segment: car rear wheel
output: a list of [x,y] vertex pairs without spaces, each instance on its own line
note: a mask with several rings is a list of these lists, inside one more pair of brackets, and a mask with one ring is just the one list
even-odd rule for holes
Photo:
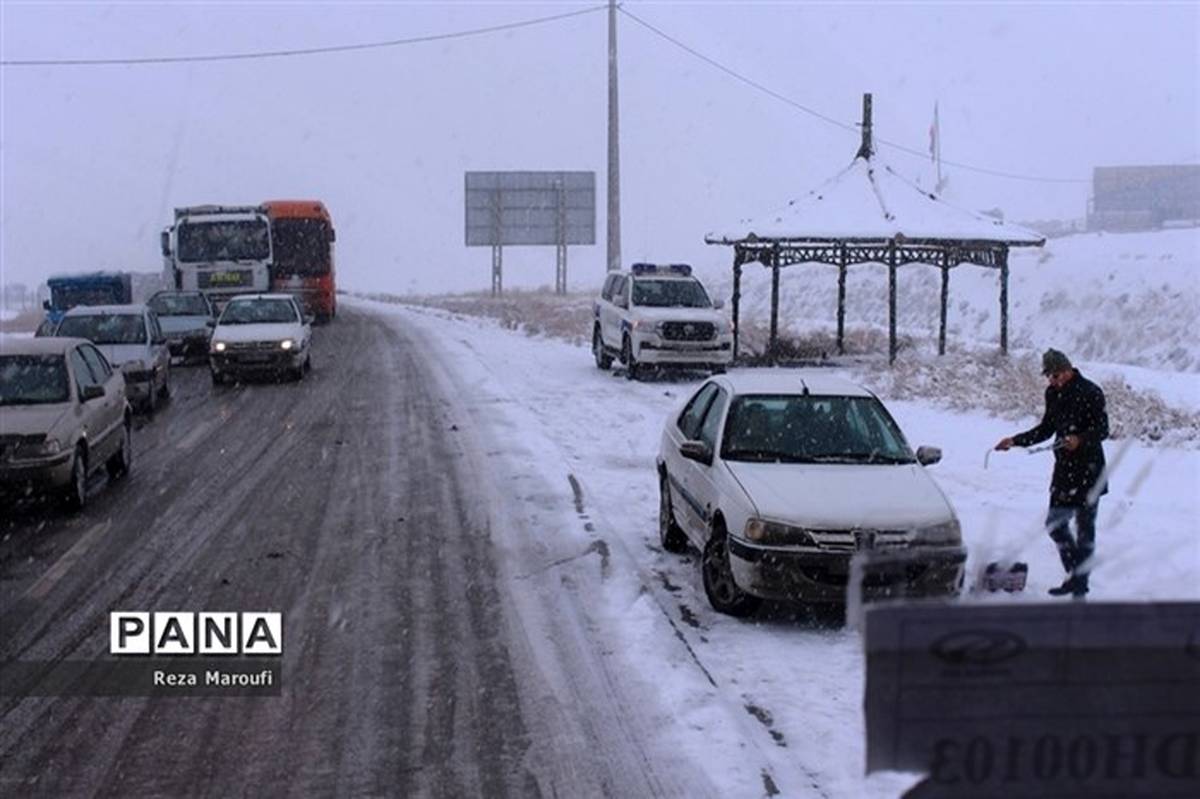
[[675,519],[669,489],[669,479],[664,472],[660,478],[660,495],[659,528],[660,544],[665,551],[673,553],[682,553],[686,551],[688,542],[686,535]]
[[64,493],[64,500],[67,507],[70,511],[79,511],[85,507],[87,499],[87,481],[88,473],[86,451],[81,447],[77,447],[72,462],[71,481],[66,487]]
[[599,325],[594,327],[592,347],[596,365],[598,369],[605,370],[610,369],[614,358],[605,350]]
[[128,418],[123,425],[122,438],[120,449],[105,463],[110,480],[117,480],[127,475],[131,467],[132,459],[131,425]]
[[736,617],[744,617],[753,613],[761,604],[761,599],[746,593],[735,582],[730,563],[728,549],[728,537],[723,531],[715,532],[705,546],[701,564],[703,582],[706,594],[713,608],[719,612]]

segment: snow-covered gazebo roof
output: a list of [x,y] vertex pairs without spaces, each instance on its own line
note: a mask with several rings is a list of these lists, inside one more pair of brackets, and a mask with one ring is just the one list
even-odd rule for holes
[[912,243],[945,241],[1001,243],[1011,246],[1040,246],[1045,240],[1039,234],[994,218],[957,207],[912,183],[876,157],[856,157],[851,164],[824,184],[777,210],[754,219],[744,220],[729,228],[707,234],[706,243],[728,245],[744,242],[884,242],[895,238]]
[[862,144],[854,161],[828,181],[776,211],[708,234],[705,243],[734,247],[734,289],[732,299],[735,335],[733,356],[737,357],[741,273],[744,264],[758,262],[772,270],[771,318],[769,356],[773,361],[777,341],[780,268],[800,263],[823,263],[839,267],[837,333],[839,353],[844,350],[845,274],[848,266],[864,263],[882,263],[889,267],[889,359],[894,360],[897,349],[896,322],[896,268],[916,262],[937,267],[942,271],[939,353],[944,353],[950,269],[964,263],[1000,270],[1000,349],[1007,352],[1008,308],[1008,249],[1013,246],[1043,246],[1044,236],[993,217],[961,208],[912,183],[875,156],[871,135],[871,94],[863,95]]

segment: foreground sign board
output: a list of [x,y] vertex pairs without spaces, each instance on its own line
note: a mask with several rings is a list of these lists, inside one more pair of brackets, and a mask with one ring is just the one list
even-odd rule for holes
[[509,171],[505,172],[465,172],[466,246],[513,246],[593,245],[596,239],[595,173],[586,171]]
[[905,797],[1045,798],[1106,797],[1200,797],[1200,603],[1067,603],[990,606],[907,604],[871,606],[865,614],[867,769],[923,772],[929,776]]

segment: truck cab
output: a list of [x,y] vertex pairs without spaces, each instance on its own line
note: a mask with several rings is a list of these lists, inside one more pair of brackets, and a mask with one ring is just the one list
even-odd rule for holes
[[234,206],[205,205],[176,208],[174,224],[163,231],[161,243],[167,285],[179,290],[203,292],[218,308],[233,295],[265,291],[269,289],[272,254],[270,230],[266,209],[260,206]]

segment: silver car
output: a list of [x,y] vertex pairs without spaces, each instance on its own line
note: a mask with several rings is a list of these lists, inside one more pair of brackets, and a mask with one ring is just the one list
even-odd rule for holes
[[124,376],[130,401],[148,412],[154,412],[159,401],[170,396],[170,353],[156,314],[145,305],[78,306],[67,311],[56,331],[55,336],[85,338],[97,345],[111,364],[119,368]]
[[41,490],[59,491],[70,508],[79,509],[86,503],[88,476],[104,467],[112,480],[127,475],[131,465],[131,411],[126,398],[124,378],[91,342],[74,338],[35,338],[21,339],[0,337],[0,492],[8,498],[22,497]]

